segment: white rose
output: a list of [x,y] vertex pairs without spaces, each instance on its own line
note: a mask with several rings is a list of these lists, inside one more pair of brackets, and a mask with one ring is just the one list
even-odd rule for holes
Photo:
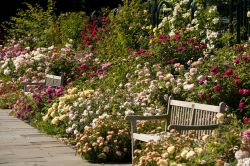
[[189,150],[185,149],[180,153],[182,154],[180,154],[182,158],[186,158],[186,153],[187,155],[188,151]]
[[171,146],[167,148],[167,152],[170,154],[173,154],[175,151],[175,147],[173,146]]
[[196,154],[194,151],[189,151],[186,155],[186,159],[188,159],[189,160],[194,158]]

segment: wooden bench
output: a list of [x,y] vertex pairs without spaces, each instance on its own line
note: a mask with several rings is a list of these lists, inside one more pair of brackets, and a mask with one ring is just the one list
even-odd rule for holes
[[167,113],[162,115],[154,116],[129,115],[124,118],[129,121],[130,121],[131,125],[131,132],[132,152],[132,156],[134,151],[135,141],[138,140],[146,142],[152,141],[156,141],[160,140],[161,136],[160,134],[151,134],[137,133],[137,127],[136,122],[142,120],[165,120],[165,132],[169,132],[172,128],[184,134],[188,133],[189,130],[195,130],[198,137],[204,134],[211,134],[214,129],[218,127],[219,123],[215,118],[218,113],[223,113],[225,109],[225,105],[223,102],[219,104],[219,106],[210,105],[191,102],[182,101],[178,100],[173,100],[171,96],[168,99]]
[[48,87],[48,86],[55,87],[63,85],[63,76],[59,76],[47,74],[45,76],[45,82],[38,83],[26,82],[24,84],[24,92],[28,92],[28,86],[39,86],[39,85],[43,86]]

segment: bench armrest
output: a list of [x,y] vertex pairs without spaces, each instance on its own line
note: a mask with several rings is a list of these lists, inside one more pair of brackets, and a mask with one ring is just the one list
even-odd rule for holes
[[129,115],[125,116],[125,120],[130,121],[131,123],[131,134],[136,133],[137,128],[136,125],[136,121],[139,120],[167,120],[168,116],[168,115],[165,114],[163,115],[148,116],[136,115]]
[[168,126],[168,130],[174,129],[178,131],[185,130],[213,130],[217,128],[218,128],[219,125],[217,124],[213,124],[215,125],[202,125],[198,126],[198,125],[193,126],[183,125],[170,125]]

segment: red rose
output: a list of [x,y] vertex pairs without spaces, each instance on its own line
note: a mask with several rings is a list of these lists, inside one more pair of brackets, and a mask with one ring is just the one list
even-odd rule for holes
[[221,85],[219,84],[218,84],[214,87],[215,91],[220,92],[222,89]]
[[245,124],[250,122],[250,118],[246,117],[243,118],[243,123]]
[[233,70],[229,68],[229,70],[228,68],[225,73],[228,77],[229,76],[233,74]]
[[239,107],[242,111],[245,107],[245,103],[242,101],[240,101],[239,106]]
[[239,62],[239,59],[235,59],[232,61],[236,64],[239,64],[240,60]]

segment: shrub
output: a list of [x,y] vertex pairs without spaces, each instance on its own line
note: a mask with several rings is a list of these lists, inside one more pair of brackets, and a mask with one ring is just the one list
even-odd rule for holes
[[19,10],[16,16],[11,17],[10,21],[5,24],[5,28],[10,39],[14,38],[17,40],[22,40],[24,45],[32,48],[37,47],[48,47],[52,45],[65,45],[70,38],[74,41],[72,43],[74,48],[77,48],[81,39],[80,32],[82,28],[83,30],[84,25],[85,13],[81,12],[76,13],[69,13],[61,14],[58,16],[55,15],[55,6],[53,0],[48,0],[47,10],[43,8],[37,4],[33,6],[30,4],[26,3],[27,9],[25,10]]
[[187,37],[189,33],[190,32],[180,31],[176,31],[172,36],[161,34],[157,36],[153,37],[153,36],[149,37],[149,40],[151,45],[150,49],[152,53],[152,56],[155,56],[156,60],[154,60],[160,62],[164,65],[179,63],[187,67],[190,62],[195,61],[202,57],[203,57],[203,52],[205,51],[206,47],[205,43],[201,42],[202,41],[197,41],[196,37]]
[[250,78],[247,72],[250,63],[249,62],[250,57],[249,54],[249,45],[236,45],[230,48],[226,47],[218,50],[215,56],[213,56],[207,60],[204,61],[204,64],[199,67],[195,83],[195,89],[192,93],[188,94],[188,98],[201,102],[217,104],[223,100],[229,107],[228,113],[235,113],[240,120],[244,117],[249,117],[249,92],[250,86],[249,82]]
[[70,39],[72,40],[71,45],[72,43],[73,48],[78,48],[80,44],[81,39],[81,35],[80,33],[83,28],[84,30],[85,23],[84,25],[84,21],[86,18],[85,13],[81,12],[75,13],[77,12],[68,12],[70,13],[66,13],[60,14],[58,18],[57,19],[59,32],[57,32],[60,37],[62,45],[64,45],[69,42],[67,41]]
[[83,156],[86,159],[92,162],[127,162],[131,157],[131,145],[129,128],[126,122],[123,117],[107,115],[102,115],[91,124],[91,126],[85,126],[83,134],[79,134],[76,136],[77,146],[77,152]]
[[11,17],[10,21],[6,25],[6,29],[8,34],[10,38],[15,38],[18,40],[20,39],[25,40],[25,45],[31,47],[49,46],[53,44],[57,40],[56,31],[54,27],[55,15],[53,15],[54,6],[54,2],[52,0],[48,0],[48,9],[46,10],[41,7],[38,5],[33,6],[30,4],[26,3],[27,9],[28,10],[19,10],[16,17]]
[[22,120],[29,122],[35,114],[35,109],[36,111],[37,107],[35,103],[35,100],[30,96],[26,96],[19,98],[14,105],[11,113],[10,114]]
[[128,48],[132,48],[137,49],[141,47],[147,47],[147,41],[145,36],[148,36],[148,29],[142,28],[148,25],[150,21],[150,16],[148,7],[148,3],[140,1],[131,0],[133,1],[124,1],[124,5],[119,7],[117,12],[115,16],[110,14],[108,18],[110,19],[110,23],[107,29],[107,33],[110,35],[105,35],[104,39],[98,43],[97,48],[97,52],[101,55],[101,59],[112,60],[116,61],[118,59],[126,57]]
[[10,80],[10,78],[6,77],[0,77],[0,108],[4,109],[8,108],[12,108],[13,104],[15,104],[16,100],[20,98],[23,95],[19,89],[20,88],[17,83]]

